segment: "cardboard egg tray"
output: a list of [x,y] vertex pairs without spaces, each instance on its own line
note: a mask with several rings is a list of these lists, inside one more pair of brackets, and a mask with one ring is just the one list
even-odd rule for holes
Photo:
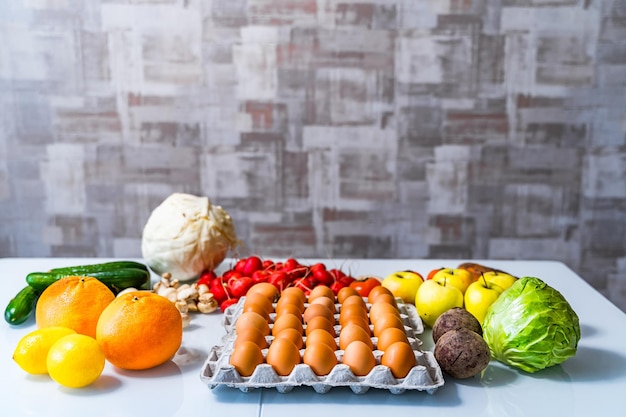
[[[234,328],[236,320],[242,312],[244,297],[238,303],[230,307],[224,312],[223,323],[227,333],[222,339],[222,344],[212,347],[202,369],[201,380],[212,389],[222,385],[246,392],[258,388],[274,388],[281,393],[286,393],[299,386],[309,386],[322,395],[334,387],[348,387],[356,394],[364,394],[371,388],[384,389],[393,394],[401,394],[409,390],[424,391],[432,395],[444,383],[442,372],[432,353],[419,350],[422,343],[418,336],[423,332],[423,324],[414,307],[405,305],[400,299],[396,299],[407,335],[418,364],[411,369],[406,377],[399,379],[395,378],[388,367],[379,363],[383,352],[377,349],[377,337],[371,337],[375,348],[373,352],[377,364],[366,376],[355,376],[347,365],[342,364],[343,350],[335,350],[339,363],[325,376],[317,376],[308,365],[303,363],[296,365],[288,376],[279,376],[269,364],[258,365],[250,377],[242,377],[229,362],[236,336]],[[270,335],[265,337],[270,345],[274,337]],[[341,326],[336,324],[335,329],[338,336]],[[270,318],[272,322],[276,314],[271,314]],[[303,347],[300,351],[301,357],[304,352]],[[267,348],[262,350],[265,357]]]

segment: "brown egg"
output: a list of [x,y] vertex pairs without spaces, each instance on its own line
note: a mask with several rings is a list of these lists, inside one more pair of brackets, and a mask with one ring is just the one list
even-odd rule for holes
[[300,352],[297,346],[293,342],[286,338],[277,338],[273,340],[268,349],[265,361],[270,364],[276,373],[281,376],[285,376],[289,375],[295,366],[301,362]]
[[336,313],[336,306],[334,300],[331,299],[327,297],[319,297],[310,302],[310,305],[319,304],[321,304],[325,306],[334,314]]
[[277,314],[281,312],[280,311],[289,306],[297,308],[299,312],[299,315],[303,313],[305,309],[305,305],[297,295],[291,294],[284,297],[279,298],[276,303],[275,310]]
[[355,304],[360,306],[366,309],[367,308],[365,300],[359,295],[351,295],[347,297],[346,297],[342,303],[340,309],[344,308],[350,305]]
[[401,342],[395,342],[386,349],[381,358],[381,364],[390,368],[391,371],[395,378],[405,378],[409,372],[417,363],[414,352],[408,344]]
[[335,352],[327,345],[323,343],[319,343],[315,344],[308,344],[303,354],[303,363],[309,365],[314,373],[319,376],[328,375],[338,362]]
[[255,284],[247,291],[246,296],[252,293],[259,293],[263,295],[267,298],[272,302],[276,301],[279,296],[279,292],[277,288],[273,285],[267,282],[261,282]]
[[[257,313],[263,317],[266,321],[270,321],[270,314],[261,304],[251,303],[246,304],[244,301],[244,305],[242,311],[243,312],[249,312],[249,311]],[[265,297],[261,296],[259,297],[263,298]]]
[[328,332],[333,336],[336,336],[336,334],[333,323],[327,318],[323,316],[317,316],[310,319],[306,325],[305,333],[307,335],[312,331],[316,329],[322,329]]
[[260,347],[256,344],[250,341],[243,341],[240,345],[233,349],[230,357],[229,362],[242,377],[250,377],[258,365],[263,363],[263,355]]
[[270,330],[268,322],[259,314],[251,311],[241,314],[237,319],[235,325],[235,330],[238,334],[243,328],[252,327],[256,328],[265,336],[270,334]]
[[275,338],[287,338],[295,344],[298,349],[302,348],[303,344],[303,335],[301,329],[300,331],[294,328],[285,328],[276,335],[275,334]]
[[397,304],[394,296],[389,294],[383,293],[378,295],[377,295],[373,304],[376,303],[387,303],[397,308]]
[[290,298],[296,297],[296,298],[300,300],[303,305],[307,300],[306,294],[300,288],[296,287],[286,287],[281,293],[281,298],[285,297]]
[[324,343],[334,350],[338,350],[338,346],[334,336],[330,333],[324,329],[318,328],[319,329],[314,329],[309,332],[306,337],[305,344],[307,346],[311,344]]
[[305,323],[308,323],[312,318],[320,316],[327,318],[333,324],[335,320],[334,315],[327,307],[322,304],[311,304],[307,306],[303,314],[303,319]]
[[404,324],[402,320],[398,316],[391,314],[387,314],[379,317],[373,324],[373,332],[374,336],[378,337],[382,332],[384,330],[388,328],[393,327],[400,329],[404,329]]
[[344,319],[342,324],[340,325],[343,327],[348,326],[346,325],[352,324],[356,325],[360,327],[371,337],[372,335],[372,331],[370,327],[369,322],[368,320],[360,316],[352,316],[345,319]]
[[244,311],[247,306],[254,305],[261,307],[265,311],[266,311],[268,315],[274,311],[273,305],[271,301],[264,295],[257,292],[253,292],[246,295],[244,301]]
[[373,304],[380,294],[387,294],[392,296],[393,298],[393,293],[387,288],[381,285],[377,286],[375,286],[369,293],[367,297],[369,304]]
[[324,285],[316,285],[310,292],[308,296],[308,302],[310,303],[319,297],[325,297],[329,298],[334,301],[335,299],[335,295],[333,291],[328,286]]
[[365,307],[357,304],[351,304],[346,306],[345,305],[341,306],[340,312],[338,318],[339,324],[343,325],[346,320],[352,317],[360,317],[368,321],[368,313]]
[[394,327],[390,327],[383,330],[379,335],[377,339],[376,348],[379,350],[385,351],[391,344],[398,342],[403,342],[409,344],[408,338],[405,330]]
[[356,340],[349,344],[344,351],[344,352],[341,362],[349,367],[355,376],[365,376],[373,369],[376,364],[376,360],[372,351],[366,343]]
[[348,286],[349,287],[344,287],[339,290],[337,294],[337,301],[341,304],[343,304],[345,299],[350,296],[354,295],[358,297],[360,297],[359,293],[353,288]]
[[255,327],[246,327],[241,329],[236,335],[234,342],[234,349],[240,344],[245,341],[250,341],[258,345],[262,349],[267,348],[268,344],[267,340],[263,334]]
[[285,313],[277,317],[272,327],[272,334],[275,338],[279,332],[285,329],[291,328],[296,329],[302,336],[303,330],[303,326],[299,316],[293,314],[289,314]]
[[400,317],[400,313],[398,309],[387,303],[376,303],[371,306],[369,312],[369,317],[370,323],[374,324],[378,319],[381,316],[388,314],[392,314]]
[[359,340],[367,344],[371,351],[373,348],[373,344],[371,339],[367,332],[361,327],[350,322],[347,326],[341,328],[339,335],[339,348],[345,350],[348,345],[355,340]]
[[284,314],[292,314],[300,318],[301,322],[302,320],[302,312],[296,305],[292,304],[284,304],[281,306],[277,305],[275,316],[274,320],[275,320],[279,317]]

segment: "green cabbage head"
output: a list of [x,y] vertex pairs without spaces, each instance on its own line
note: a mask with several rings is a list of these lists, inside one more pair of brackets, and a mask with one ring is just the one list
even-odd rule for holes
[[556,365],[575,355],[580,337],[579,318],[562,294],[536,277],[524,277],[519,279],[496,299],[488,310],[483,323],[483,335],[491,351],[492,357],[503,363],[531,373]]

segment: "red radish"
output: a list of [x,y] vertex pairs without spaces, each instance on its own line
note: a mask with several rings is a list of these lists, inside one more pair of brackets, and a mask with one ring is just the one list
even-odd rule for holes
[[237,261],[234,268],[231,268],[235,271],[237,271],[243,273],[247,260],[246,258],[242,258]]
[[240,300],[237,298],[230,298],[220,303],[220,308],[223,313],[229,306],[230,306],[237,303]]
[[333,276],[330,272],[325,269],[317,268],[318,269],[313,269],[313,276],[318,283],[323,285],[330,286],[335,280]]
[[242,274],[249,277],[256,271],[262,269],[263,265],[263,264],[260,258],[256,256],[251,256],[249,257],[248,257],[243,267]]
[[294,282],[294,286],[299,288],[306,294],[304,295],[308,295],[314,286],[314,284],[310,277],[305,277],[297,279]]
[[222,277],[226,280],[228,280],[233,277],[238,278],[242,276],[244,276],[241,272],[234,270],[231,269],[223,273]]
[[294,258],[290,258],[286,260],[284,264],[284,268],[285,268],[289,271],[293,270],[299,267],[301,267],[300,263],[295,259]]
[[209,286],[211,281],[217,277],[215,273],[212,271],[208,271],[201,274],[197,281],[197,285],[205,285]]
[[255,284],[254,280],[252,278],[245,276],[236,278],[235,277],[228,279],[228,287],[233,297],[238,298],[244,296],[247,292],[250,287]]
[[281,292],[287,285],[287,274],[282,271],[278,271],[273,273],[269,276],[267,283],[268,282],[273,285]]
[[232,297],[231,296],[228,291],[227,286],[222,277],[217,277],[211,281],[209,286],[209,290],[213,295],[217,302],[220,303]]
[[271,274],[272,273],[268,270],[258,270],[253,273],[251,277],[255,282],[256,283],[263,282],[267,282]]
[[330,285],[330,288],[336,296],[341,289],[347,286],[340,281],[337,280]]
[[269,260],[264,260],[262,263],[262,269],[265,270],[270,270],[274,268],[274,263],[273,261],[268,259]]

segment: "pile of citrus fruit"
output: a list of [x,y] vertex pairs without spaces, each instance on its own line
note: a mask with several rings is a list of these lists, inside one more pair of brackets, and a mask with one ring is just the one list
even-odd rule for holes
[[35,315],[37,329],[26,335],[19,341],[13,355],[15,362],[26,372],[32,374],[49,374],[52,379],[64,386],[74,388],[84,387],[96,381],[103,371],[107,361],[114,366],[130,370],[148,369],[162,364],[173,357],[182,343],[182,321],[180,313],[168,299],[152,292],[142,291],[127,292],[116,297],[110,289],[96,278],[80,276],[73,276],[58,280],[44,290],[38,300]]

